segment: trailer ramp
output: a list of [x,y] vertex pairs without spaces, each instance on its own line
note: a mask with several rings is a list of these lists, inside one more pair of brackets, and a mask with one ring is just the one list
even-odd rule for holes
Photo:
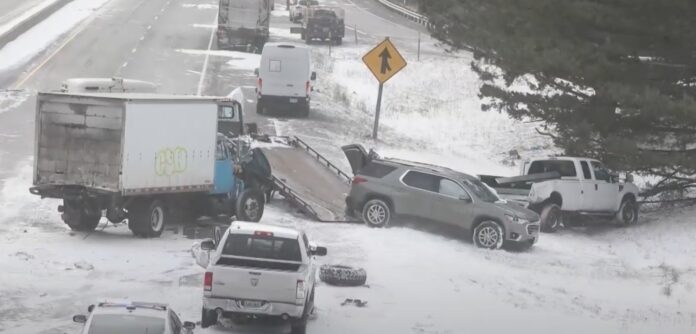
[[350,189],[351,177],[303,141],[297,137],[281,137],[288,146],[276,145],[262,148],[271,165],[274,185],[275,190],[282,195],[292,204],[297,207],[305,214],[321,222],[350,222],[355,220],[345,218],[345,199]]

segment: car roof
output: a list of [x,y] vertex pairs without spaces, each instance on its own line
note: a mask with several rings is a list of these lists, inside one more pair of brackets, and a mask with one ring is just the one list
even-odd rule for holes
[[233,222],[228,229],[228,233],[233,234],[244,234],[251,235],[258,231],[261,232],[271,232],[274,236],[286,238],[294,239],[298,238],[301,232],[295,229],[265,224],[242,222]]
[[471,175],[454,170],[450,168],[436,165],[419,162],[400,159],[394,158],[382,158],[374,161],[380,162],[384,162],[396,164],[415,170],[423,172],[435,173],[444,176],[456,179],[478,179]]
[[134,301],[107,301],[97,304],[92,312],[94,314],[133,314],[153,317],[166,318],[169,309],[168,305],[159,303],[140,302]]

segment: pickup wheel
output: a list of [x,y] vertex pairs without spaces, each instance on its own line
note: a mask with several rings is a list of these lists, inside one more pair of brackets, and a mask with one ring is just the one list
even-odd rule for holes
[[314,289],[313,287],[310,296],[307,301],[301,318],[296,320],[292,322],[291,327],[291,334],[305,334],[306,330],[307,322],[310,314],[313,310],[314,298]]
[[215,311],[202,308],[201,327],[205,328],[216,325],[217,323],[217,315]]
[[501,225],[497,222],[490,220],[481,223],[477,225],[473,232],[473,242],[477,247],[481,248],[494,249],[498,249],[502,248],[504,241],[504,231]]
[[556,204],[550,203],[543,207],[540,215],[541,219],[541,230],[544,232],[551,233],[556,232],[562,223],[563,219],[561,208]]
[[391,220],[392,216],[391,209],[388,204],[384,201],[380,199],[374,199],[369,201],[363,206],[362,215],[363,221],[370,227],[384,227],[388,226]]
[[61,216],[62,219],[72,230],[77,231],[89,232],[95,230],[101,218],[101,214],[89,214],[85,207],[85,203],[78,201],[72,201],[64,200],[63,212]]
[[265,107],[261,101],[257,101],[256,109],[256,113],[262,115],[260,114],[264,114],[265,109],[264,109]]
[[236,215],[238,220],[252,222],[259,222],[262,216],[264,209],[264,194],[255,189],[247,189],[240,194],[236,202]]
[[636,225],[638,218],[638,206],[634,199],[625,199],[622,203],[618,212],[616,218],[622,226],[627,226]]

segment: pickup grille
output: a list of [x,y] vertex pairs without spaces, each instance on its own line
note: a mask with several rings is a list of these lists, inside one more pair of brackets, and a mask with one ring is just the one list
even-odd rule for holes
[[529,234],[533,234],[539,232],[539,225],[527,225],[527,233]]
[[273,270],[292,271],[298,271],[301,265],[301,264],[282,262],[268,261],[245,259],[236,258],[228,257],[223,257],[218,260],[217,265],[221,265],[243,267],[265,269]]

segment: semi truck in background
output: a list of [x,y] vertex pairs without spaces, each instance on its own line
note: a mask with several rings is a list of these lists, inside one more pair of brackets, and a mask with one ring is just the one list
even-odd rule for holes
[[272,0],[219,0],[217,39],[218,49],[225,50],[235,50],[259,53],[262,49],[264,44],[268,41],[269,35],[270,15],[272,8]]
[[98,94],[53,92],[37,94],[35,153],[32,193],[41,197],[63,199],[58,209],[64,222],[73,230],[90,231],[95,229],[104,214],[111,223],[120,223],[127,219],[130,230],[137,236],[158,237],[169,222],[191,220],[201,216],[235,215],[239,220],[258,221],[263,213],[265,187],[271,176],[270,166],[260,149],[253,149],[239,137],[235,140],[225,134],[231,133],[244,134],[243,97],[231,98],[122,93]]

